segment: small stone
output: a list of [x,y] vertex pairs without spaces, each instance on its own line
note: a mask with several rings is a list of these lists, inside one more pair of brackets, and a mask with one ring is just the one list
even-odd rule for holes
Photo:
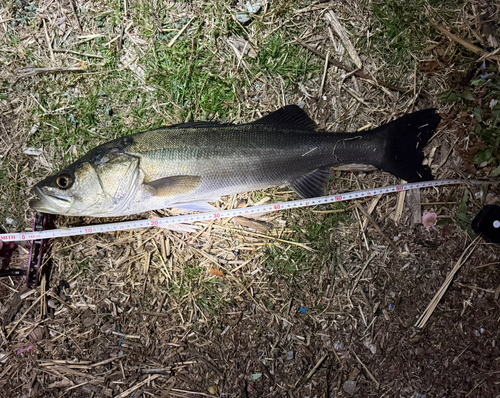
[[217,395],[219,392],[219,388],[217,384],[215,384],[211,385],[208,389],[208,391],[210,394]]
[[361,387],[357,387],[357,382],[355,381],[346,381],[343,386],[344,391],[348,393],[349,395],[353,396],[360,388]]

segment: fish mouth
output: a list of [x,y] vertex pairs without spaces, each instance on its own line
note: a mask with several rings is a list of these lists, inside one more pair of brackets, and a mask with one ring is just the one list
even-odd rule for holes
[[63,214],[68,212],[70,208],[73,201],[72,198],[66,196],[44,192],[40,187],[36,186],[31,189],[36,196],[36,198],[29,201],[29,206],[37,211],[52,214]]

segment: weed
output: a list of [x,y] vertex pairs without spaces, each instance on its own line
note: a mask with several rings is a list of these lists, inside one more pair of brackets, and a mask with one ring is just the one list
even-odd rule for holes
[[312,79],[314,77],[319,78],[319,74],[322,67],[318,59],[305,49],[294,44],[286,43],[293,36],[290,34],[285,35],[281,34],[273,34],[268,37],[262,45],[261,49],[256,59],[252,64],[252,70],[254,74],[264,72],[271,77],[281,76],[287,84],[293,87],[304,81]]
[[213,278],[208,278],[207,269],[201,266],[195,260],[191,260],[179,266],[178,272],[174,272],[172,280],[166,281],[168,294],[180,300],[190,300],[195,308],[206,310],[213,315],[217,314],[220,310],[228,305],[228,300],[227,295],[223,293],[229,288],[225,279]]
[[84,260],[77,263],[73,266],[72,274],[76,274],[83,273],[85,272],[94,270],[96,264],[95,260],[91,257],[88,257],[84,259]]
[[500,95],[499,73],[498,66],[494,63],[484,63],[476,69],[475,75],[468,85],[454,88],[440,94],[439,97],[444,103],[456,103],[462,110],[466,111],[474,117],[473,130],[476,135],[481,139],[483,146],[474,156],[474,161],[477,166],[482,167],[489,166],[494,168],[490,174],[493,177],[500,175],[500,105],[499,101]]
[[[464,2],[460,0],[451,1],[444,3],[438,0],[415,0],[411,1],[391,0],[374,0],[372,4],[372,13],[375,18],[371,29],[370,50],[378,52],[389,65],[404,65],[409,66],[415,63],[411,55],[422,50],[426,41],[431,35],[431,27],[429,23],[429,15],[437,14],[440,19],[446,19],[454,12],[453,8]],[[364,42],[366,38],[360,37],[360,41]]]

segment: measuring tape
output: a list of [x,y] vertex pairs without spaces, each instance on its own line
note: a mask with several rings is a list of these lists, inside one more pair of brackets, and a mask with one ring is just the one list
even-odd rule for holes
[[92,225],[77,227],[56,229],[33,232],[0,234],[0,239],[5,242],[16,241],[26,241],[101,233],[128,230],[151,227],[166,226],[174,224],[189,223],[241,216],[246,216],[261,213],[266,213],[283,210],[332,203],[409,190],[421,188],[461,184],[463,180],[436,180],[383,187],[314,198],[275,203],[251,207],[234,209],[208,213],[202,213],[151,219]]

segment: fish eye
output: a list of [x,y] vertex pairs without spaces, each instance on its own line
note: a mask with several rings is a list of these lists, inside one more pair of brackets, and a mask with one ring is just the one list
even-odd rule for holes
[[56,182],[59,188],[64,189],[68,189],[70,186],[72,182],[72,180],[70,176],[66,175],[61,175],[57,177]]

